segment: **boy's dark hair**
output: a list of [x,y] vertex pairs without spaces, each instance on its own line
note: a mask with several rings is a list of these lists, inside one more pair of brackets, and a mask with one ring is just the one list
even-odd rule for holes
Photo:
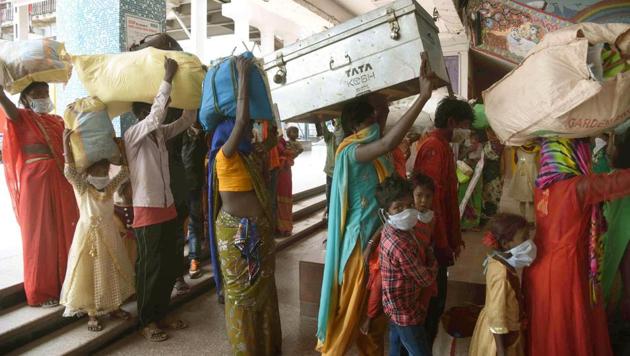
[[421,173],[417,173],[412,177],[412,181],[413,189],[417,188],[418,187],[423,187],[433,192],[435,192],[435,186],[434,182],[432,178],[426,175]]
[[504,213],[499,213],[492,218],[490,222],[490,231],[497,242],[508,242],[513,240],[515,234],[520,230],[527,227],[528,223],[526,219],[519,215]]
[[286,128],[286,130],[287,134],[294,131],[299,134],[299,129],[297,127],[293,126]]
[[345,104],[342,110],[341,119],[341,124],[345,134],[349,135],[353,133],[354,129],[374,114],[374,107],[369,102],[366,97],[360,97]]
[[614,158],[613,167],[617,169],[626,169],[630,168],[630,128],[626,132],[619,135],[615,138],[615,147],[616,153]]
[[132,112],[137,118],[144,111],[150,111],[151,107],[151,104],[146,103],[142,102],[133,102],[132,105]]
[[458,122],[468,121],[472,122],[474,119],[474,112],[471,106],[465,101],[449,97],[445,97],[439,104],[436,110],[434,123],[436,128],[446,128],[448,124],[448,119],[451,118]]
[[407,180],[395,174],[385,179],[381,184],[377,185],[376,194],[376,198],[381,208],[388,209],[393,202],[406,197],[411,197],[413,193],[411,185]]

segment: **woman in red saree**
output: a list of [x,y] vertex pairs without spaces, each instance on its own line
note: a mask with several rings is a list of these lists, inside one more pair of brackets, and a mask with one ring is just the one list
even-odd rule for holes
[[63,151],[62,138],[64,125],[62,119],[58,116],[46,114],[52,110],[47,83],[34,82],[23,91],[19,101],[26,109],[18,109],[6,96],[0,86],[0,128],[4,136],[3,147],[3,157],[7,182],[17,220],[20,226],[23,244],[24,288],[28,304],[32,306],[52,307],[57,305],[66,270],[67,259],[75,227],[79,214],[72,188],[63,175]]
[[598,242],[599,235],[597,205],[603,201],[620,198],[630,193],[630,170],[621,170],[609,175],[591,175],[590,146],[586,140],[548,139],[543,142],[541,157],[541,169],[536,183],[535,198],[537,229],[535,240],[538,250],[537,260],[524,273],[524,287],[529,324],[528,329],[528,355],[580,356],[603,356],[612,355],[603,301],[599,295],[598,266],[599,261]]

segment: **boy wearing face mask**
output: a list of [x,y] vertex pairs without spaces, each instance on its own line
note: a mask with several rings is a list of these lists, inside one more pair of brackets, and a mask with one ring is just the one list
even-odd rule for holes
[[412,186],[407,180],[397,176],[388,177],[377,189],[376,197],[381,207],[382,215],[386,222],[383,228],[379,245],[380,253],[379,261],[382,280],[382,298],[383,310],[390,320],[390,348],[389,355],[400,355],[404,348],[411,355],[431,355],[424,324],[426,309],[420,307],[424,290],[435,282],[437,271],[437,262],[433,256],[430,246],[422,239],[417,238],[415,228],[418,222],[419,212],[415,209]]
[[528,235],[528,224],[526,219],[520,216],[512,214],[499,214],[494,217],[490,225],[490,230],[484,235],[483,243],[492,250],[484,262],[486,281],[486,299],[485,306],[478,318],[469,351],[470,356],[478,356],[495,355],[499,356],[514,355],[524,355],[524,339],[523,328],[526,318],[521,291],[518,270],[529,266],[536,257],[536,247]]
[[[382,303],[382,279],[379,260],[380,252],[379,246],[382,229],[378,229],[365,251],[366,263],[369,267],[369,276],[367,287],[369,291],[367,316],[363,322],[361,328],[361,332],[365,334],[369,333],[370,326],[373,320],[381,316],[383,312]],[[433,229],[433,211],[431,210],[433,197],[435,188],[433,182],[430,177],[421,174],[417,174],[412,178],[414,206],[418,212],[416,224],[413,230],[414,235],[420,241],[423,246],[431,246],[431,236]],[[431,298],[437,295],[437,285],[434,281],[429,287],[423,289],[419,305],[418,306],[425,315]],[[431,248],[420,251],[420,258],[422,265],[427,265],[428,261],[435,260],[435,258]]]

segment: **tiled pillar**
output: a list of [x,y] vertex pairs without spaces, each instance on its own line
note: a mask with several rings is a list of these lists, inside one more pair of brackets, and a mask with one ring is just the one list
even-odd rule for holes
[[[103,0],[95,1],[73,0],[58,0],[57,7],[58,40],[64,42],[69,53],[75,55],[114,53],[126,51],[131,44],[129,37],[131,33],[131,39],[140,37],[144,31],[151,32],[160,32],[165,28],[166,14],[166,2],[162,0],[144,0],[140,1],[128,0]],[[75,72],[60,97],[59,104],[63,106],[56,111],[62,113],[65,106],[78,98],[86,96],[87,94]],[[117,131],[122,131],[132,123],[130,117],[124,117],[120,122],[120,127],[116,127]],[[128,29],[128,24],[133,27]]]

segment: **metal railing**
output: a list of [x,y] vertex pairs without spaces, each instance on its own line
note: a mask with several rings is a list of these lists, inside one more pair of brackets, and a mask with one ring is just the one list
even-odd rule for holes
[[39,2],[32,4],[31,15],[32,16],[37,16],[42,15],[51,14],[56,12],[56,0],[45,0],[47,1]]

